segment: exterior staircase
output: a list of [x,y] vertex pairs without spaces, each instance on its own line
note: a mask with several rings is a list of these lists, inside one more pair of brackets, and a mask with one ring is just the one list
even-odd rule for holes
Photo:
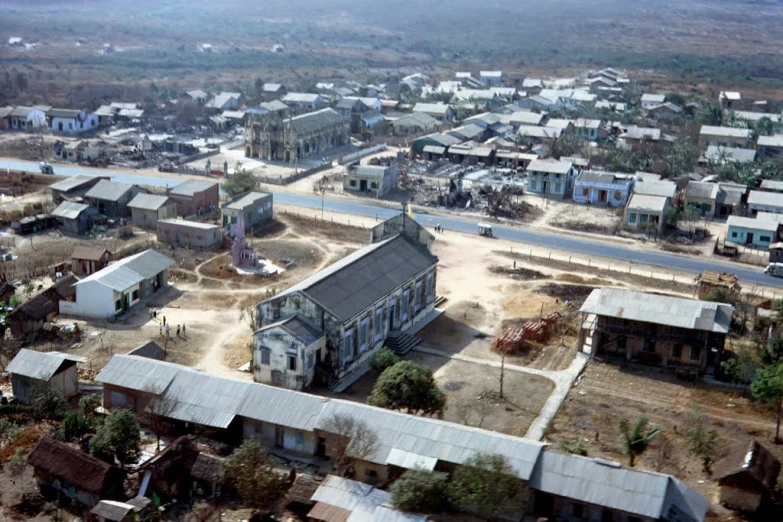
[[405,332],[395,331],[391,331],[385,341],[384,345],[393,351],[399,356],[402,356],[406,354],[417,345],[421,342],[420,338],[414,335]]

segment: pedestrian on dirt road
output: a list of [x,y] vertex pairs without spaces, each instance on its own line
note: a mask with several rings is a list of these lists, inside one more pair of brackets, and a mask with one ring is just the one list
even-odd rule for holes
[[170,337],[170,325],[166,325],[165,327],[166,335],[167,338]]
[[163,325],[166,326],[166,320],[165,316],[162,317]]
[[182,334],[184,338],[186,334],[186,327],[184,323],[182,325]]
[[159,333],[162,337],[163,335],[163,325],[161,324],[159,324]]
[[156,319],[157,319],[157,310],[155,309],[153,309],[153,318]]
[[180,325],[177,325],[176,332],[177,337],[180,337]]

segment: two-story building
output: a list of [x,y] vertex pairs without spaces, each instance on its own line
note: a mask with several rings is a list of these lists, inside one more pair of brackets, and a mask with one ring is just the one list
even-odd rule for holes
[[222,221],[223,228],[228,228],[237,222],[237,213],[243,212],[246,231],[250,231],[256,226],[268,221],[273,218],[273,193],[257,191],[252,191],[237,195],[221,207]]
[[[371,234],[371,243],[277,295],[257,305],[253,366],[256,381],[272,375],[272,382],[285,387],[301,389],[311,384],[313,367],[320,365],[328,375],[330,387],[336,388],[350,376],[360,375],[367,371],[369,361],[386,340],[421,322],[434,307],[438,258],[430,252],[433,236],[404,213],[373,227]],[[299,339],[290,335],[292,346],[270,341],[270,330],[275,336],[287,328],[285,321],[292,318],[311,329]]]
[[346,165],[343,186],[344,190],[351,192],[355,192],[369,194],[379,199],[391,191],[397,188],[398,171],[399,167],[395,158],[385,161],[376,160],[367,164],[362,164],[358,162]]
[[571,195],[571,191],[573,187],[573,181],[576,176],[577,172],[572,163],[567,161],[561,161],[550,159],[543,160],[535,160],[530,163],[527,168],[527,192],[554,199],[563,199]]
[[580,351],[626,361],[635,361],[695,371],[701,374],[719,372],[725,339],[730,329],[732,316],[734,309],[731,305],[615,288],[601,288],[593,291],[581,307],[582,323],[578,345]]

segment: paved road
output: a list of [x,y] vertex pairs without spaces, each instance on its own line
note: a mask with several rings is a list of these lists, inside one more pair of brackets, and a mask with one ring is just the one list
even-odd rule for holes
[[[783,288],[783,279],[766,276],[761,269],[707,258],[689,257],[660,252],[653,252],[620,245],[614,245],[579,237],[560,235],[517,227],[493,225],[494,235],[501,239],[551,248],[588,256],[593,256],[699,274],[705,270],[725,271],[737,274],[742,282]],[[55,165],[55,174],[67,176],[89,173],[110,175],[114,180],[156,186],[174,186],[179,183],[176,179],[143,176],[103,169],[90,169]],[[323,210],[383,219],[393,216],[400,211],[367,203],[323,198]],[[417,212],[416,220],[423,225],[431,228],[439,223],[444,229],[472,234],[476,234],[478,221],[456,217],[438,216]],[[322,207],[322,199],[318,196],[284,193],[275,193],[275,203],[315,209],[317,214]],[[0,159],[0,174],[5,168],[34,171],[38,171],[37,163],[21,161]]]

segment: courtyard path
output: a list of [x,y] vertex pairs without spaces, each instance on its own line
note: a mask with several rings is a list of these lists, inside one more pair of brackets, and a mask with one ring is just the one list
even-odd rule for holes
[[[579,352],[566,370],[556,371],[540,370],[512,364],[504,364],[505,370],[539,376],[549,379],[555,384],[555,388],[530,426],[525,436],[527,438],[538,440],[542,439],[550,423],[555,416],[564,401],[574,382],[581,373],[589,360],[590,356]],[[481,365],[497,368],[501,368],[501,362],[493,361],[455,354],[450,354],[443,351],[426,347],[420,345],[413,348],[415,352]]]

